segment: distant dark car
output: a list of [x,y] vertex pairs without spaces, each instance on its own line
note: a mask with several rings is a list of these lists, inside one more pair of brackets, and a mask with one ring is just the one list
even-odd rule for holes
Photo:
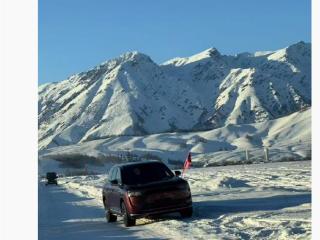
[[57,180],[58,176],[56,172],[47,172],[46,174],[46,178],[47,180],[46,185],[50,184],[54,184],[56,185],[58,184]]
[[163,163],[159,161],[148,161],[146,162],[140,162],[121,164],[113,166],[110,170],[108,180],[104,186],[102,192],[103,201],[106,212],[106,218],[108,222],[116,222],[117,216],[123,216],[125,226],[134,226],[137,218],[157,215],[174,212],[179,212],[182,217],[192,217],[192,199],[189,185],[187,181],[179,177],[181,171],[175,171],[175,174]]

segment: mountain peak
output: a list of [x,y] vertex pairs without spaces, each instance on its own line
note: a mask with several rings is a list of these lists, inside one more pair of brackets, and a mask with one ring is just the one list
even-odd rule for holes
[[206,51],[204,51],[199,54],[202,54],[206,55],[210,57],[221,56],[220,52],[215,48],[213,47],[209,47],[211,48],[204,50]]
[[132,51],[130,52],[126,52],[120,55],[120,58],[127,59],[131,59],[136,58],[145,57],[149,58],[150,57],[145,54],[137,51]]
[[218,58],[222,55],[220,53],[216,48],[212,47],[210,48],[209,48],[203,51],[188,58],[188,59],[192,61],[196,60],[196,61],[201,59],[208,58]]
[[291,52],[289,51],[296,52],[309,52],[310,54],[311,50],[311,43],[307,43],[303,41],[300,41],[296,43],[291,45],[288,47],[287,48],[288,51]]
[[133,51],[131,52],[127,52],[121,55],[120,55],[119,59],[121,59],[125,61],[136,60],[146,60],[151,61],[150,57],[147,55],[143,53],[137,51]]
[[133,61],[138,62],[142,61],[149,62],[153,62],[151,58],[147,55],[143,53],[136,51],[132,51],[130,52],[126,52],[120,55],[119,57],[108,60],[99,65],[98,68],[99,68],[102,66],[108,65],[112,65],[112,66],[121,64],[127,62]]
[[302,41],[300,41],[287,47],[276,51],[267,58],[270,60],[278,60],[283,59],[281,60],[286,61],[289,59],[287,58],[293,59],[297,58],[306,57],[310,59],[311,55],[311,43],[306,43]]
[[204,59],[219,59],[221,56],[220,52],[215,48],[213,47],[211,47],[199,53],[193,55],[189,57],[183,57],[185,58],[180,57],[174,58],[163,63],[163,65],[174,64],[174,65],[178,66],[191,63],[194,62],[200,61]]

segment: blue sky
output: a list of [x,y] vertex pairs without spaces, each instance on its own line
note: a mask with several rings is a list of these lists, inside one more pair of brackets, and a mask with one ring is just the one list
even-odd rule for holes
[[155,62],[160,63],[171,58],[179,56],[183,57],[197,53],[210,47],[216,47],[222,54],[234,54],[247,51],[252,52],[259,50],[273,50],[285,47],[301,40],[311,43],[311,0],[270,0],[266,1],[248,0],[196,0],[153,0],[39,0],[39,84],[63,80],[71,75],[88,69],[108,59],[116,57],[125,52],[136,50],[149,55]]

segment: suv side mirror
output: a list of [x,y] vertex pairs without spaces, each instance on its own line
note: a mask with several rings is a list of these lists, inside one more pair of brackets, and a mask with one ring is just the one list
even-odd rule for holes
[[118,185],[118,180],[116,179],[112,180],[109,182],[113,185]]
[[181,171],[176,170],[175,172],[174,170],[175,176],[180,176],[181,175]]

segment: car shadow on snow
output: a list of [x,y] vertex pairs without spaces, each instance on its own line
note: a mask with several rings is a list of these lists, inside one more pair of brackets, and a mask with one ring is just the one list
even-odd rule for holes
[[204,201],[194,202],[194,218],[210,217],[217,218],[224,214],[242,212],[267,211],[271,211],[280,210],[284,208],[292,207],[307,203],[311,203],[311,193],[303,193],[305,194],[283,195],[279,195],[268,197],[257,198],[241,199],[219,200],[209,200]]
[[152,223],[170,220],[176,220],[180,221],[189,222],[204,218],[218,218],[223,215],[233,213],[238,213],[260,211],[273,211],[280,210],[284,208],[292,207],[307,203],[311,203],[311,193],[303,193],[305,194],[284,195],[280,195],[268,197],[257,198],[241,199],[221,200],[199,201],[193,203],[194,212],[193,217],[189,218],[183,218],[178,214],[169,214],[151,217],[142,219],[137,221],[137,225],[141,225],[152,224]]

